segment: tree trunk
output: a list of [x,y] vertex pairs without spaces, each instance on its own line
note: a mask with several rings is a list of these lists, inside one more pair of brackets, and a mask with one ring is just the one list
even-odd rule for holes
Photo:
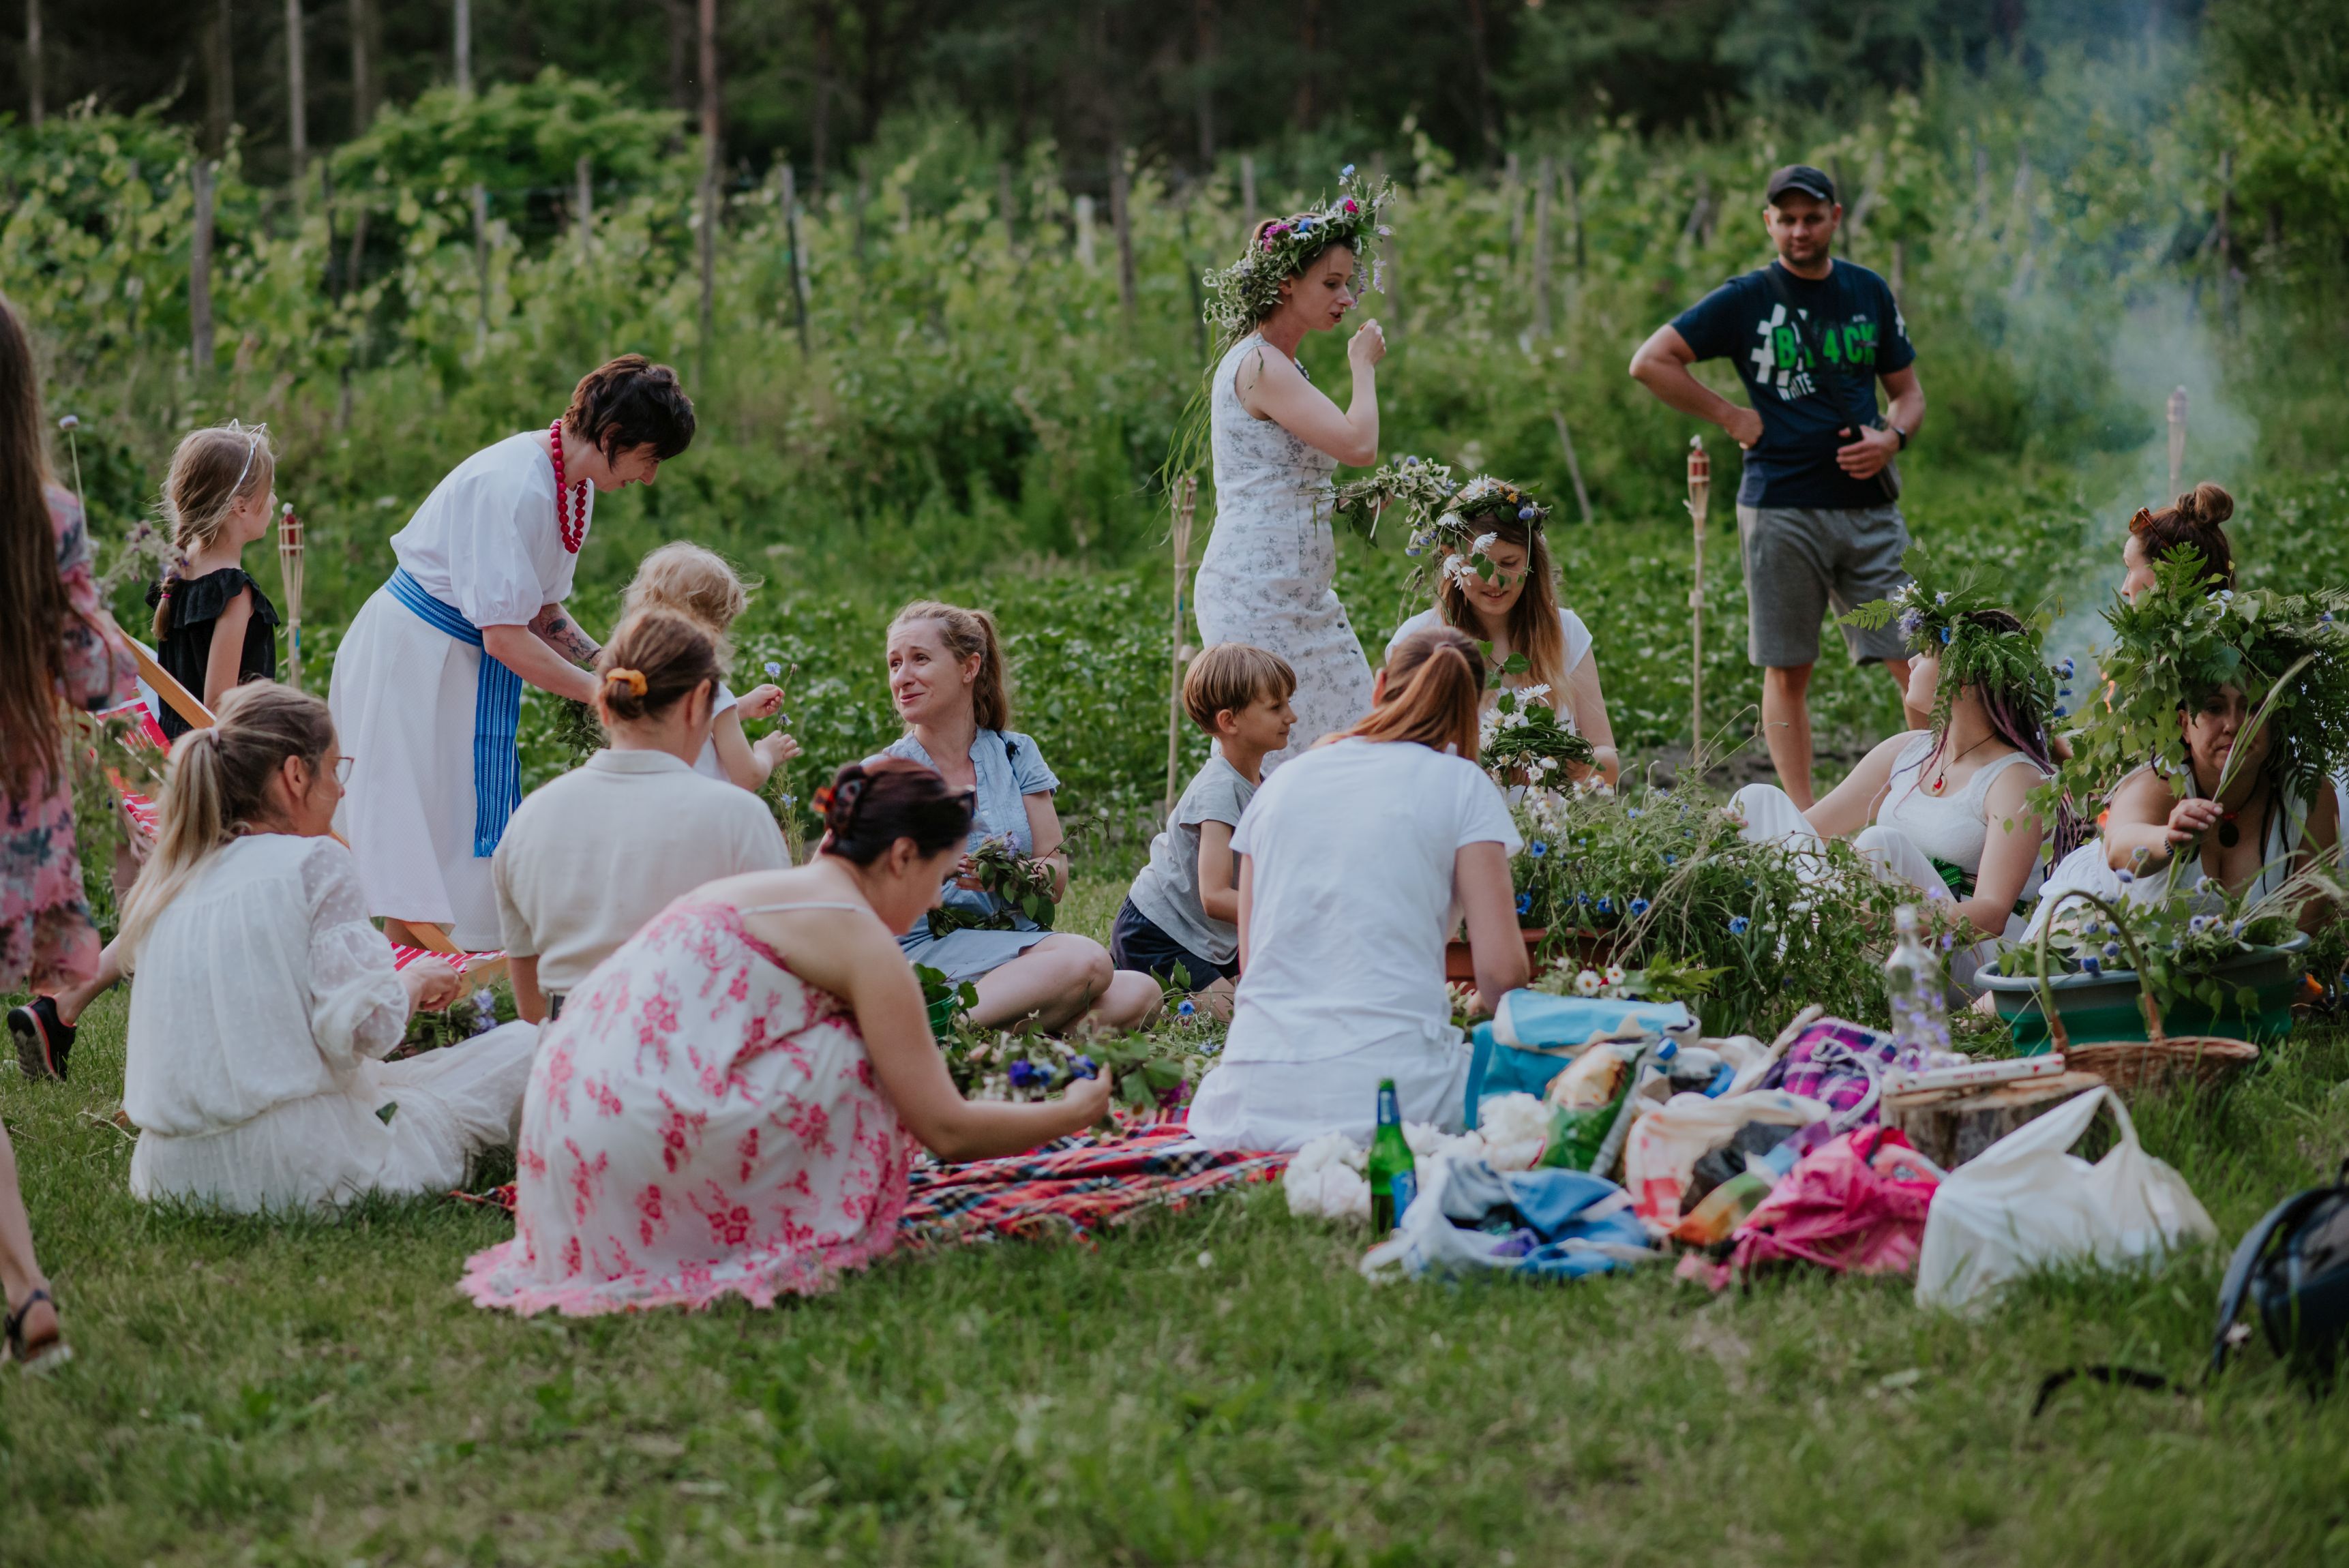
[[42,124],[45,115],[45,90],[41,0],[26,0],[25,80],[28,102],[28,123],[36,128]]
[[1319,31],[1321,0],[1303,0],[1299,11],[1299,61],[1292,119],[1299,129],[1312,129],[1317,119],[1316,61],[1319,45]]
[[1202,175],[1214,168],[1216,143],[1214,107],[1214,76],[1216,65],[1216,0],[1195,0],[1197,57],[1195,68],[1197,81],[1196,93],[1197,138]]
[[353,123],[351,132],[354,139],[364,135],[370,127],[377,108],[377,88],[373,65],[373,36],[376,25],[374,0],[349,0],[349,21]]
[[668,26],[669,57],[669,105],[676,109],[691,109],[695,103],[692,81],[696,21],[694,0],[664,0]]
[[717,0],[698,0],[700,128],[706,150],[702,179],[699,244],[700,280],[698,389],[706,394],[709,380],[709,350],[714,334],[715,254],[721,163]]
[[835,0],[817,0],[812,7],[814,90],[811,132],[811,191],[821,198],[830,150],[830,123],[837,39],[837,10]]
[[287,67],[289,148],[293,186],[298,209],[303,198],[307,152],[306,95],[302,0],[285,0],[285,48]]
[[1138,307],[1134,257],[1129,210],[1130,181],[1125,150],[1122,146],[1113,147],[1110,176],[1110,188],[1112,228],[1118,253],[1120,298],[1123,311],[1129,327],[1133,323]]
[[224,155],[232,134],[234,119],[233,64],[233,59],[232,0],[217,0],[206,39],[207,109],[206,118],[206,152],[215,160]]
[[199,384],[210,379],[214,350],[211,281],[214,196],[213,164],[207,159],[199,156],[191,169],[193,204],[189,289],[191,364],[194,377]]
[[1465,0],[1465,4],[1478,111],[1478,123],[1488,162],[1499,160],[1500,139],[1494,107],[1487,43],[1487,24],[1484,0]]

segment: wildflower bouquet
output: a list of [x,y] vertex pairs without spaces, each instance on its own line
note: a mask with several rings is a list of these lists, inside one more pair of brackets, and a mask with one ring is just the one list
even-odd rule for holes
[[[1565,724],[1544,700],[1548,686],[1503,687],[1493,707],[1480,718],[1479,761],[1489,774],[1505,786],[1515,784],[1541,785],[1565,763],[1591,767],[1597,758],[1589,742]],[[1526,665],[1523,655],[1515,655],[1503,665],[1504,673],[1516,673]]]
[[1778,845],[1746,841],[1735,817],[1693,791],[1637,789],[1619,793],[1580,789],[1532,791],[1515,810],[1525,846],[1512,863],[1521,925],[1549,930],[1556,951],[1575,938],[1609,944],[1612,962],[1630,973],[1657,970],[1685,975],[1711,971],[1704,1019],[1709,1032],[1767,1034],[1803,1004],[1817,1002],[1842,1017],[1879,1021],[1885,1015],[1878,963],[1899,892],[1877,880],[1847,845],[1834,841],[1821,853],[1796,854]]
[[1114,1103],[1132,1111],[1170,1112],[1182,1107],[1211,1060],[1213,1039],[1183,1023],[1171,1027],[1112,1035],[1102,1032],[1076,1041],[1046,1036],[1028,1026],[1009,1029],[976,1029],[968,1024],[967,1001],[955,1010],[947,1027],[935,1026],[939,1003],[957,999],[955,987],[938,971],[922,967],[925,997],[933,1004],[934,1034],[957,1089],[969,1099],[1033,1101],[1065,1092],[1073,1082],[1108,1072],[1115,1077]]
[[1601,970],[1578,965],[1574,958],[1561,958],[1532,983],[1531,989],[1555,995],[1598,996],[1662,1003],[1697,1000],[1708,995],[1715,982],[1727,972],[1726,966],[1700,966],[1660,953],[1641,970],[1629,970],[1612,964]]
[[1411,542],[1407,552],[1415,556],[1423,552],[1425,531],[1447,510],[1459,486],[1449,466],[1403,455],[1367,475],[1337,488],[1334,517],[1350,526],[1366,541],[1375,542],[1378,526],[1387,510],[1399,508]]
[[1014,930],[1016,915],[1022,915],[1046,930],[1052,929],[1057,912],[1058,895],[1053,870],[1046,861],[1023,855],[1006,836],[988,837],[969,856],[969,874],[992,899],[994,907],[988,913],[949,905],[931,910],[926,917],[932,936],[940,937],[959,929]]
[[2296,938],[2298,906],[2311,895],[2340,901],[2343,890],[2328,876],[2304,872],[2282,888],[2256,899],[2244,895],[2220,898],[2209,885],[2174,890],[2148,902],[2130,902],[2108,910],[2085,902],[2067,903],[2057,912],[2048,935],[2049,956],[2060,962],[2062,973],[2098,975],[2132,968],[2128,942],[2133,939],[2147,985],[2163,1011],[2187,1001],[2199,1002],[2216,1014],[2232,1007],[2247,1014],[2258,1009],[2256,991],[2230,984],[2226,973],[2239,959],[2260,949],[2283,946]]

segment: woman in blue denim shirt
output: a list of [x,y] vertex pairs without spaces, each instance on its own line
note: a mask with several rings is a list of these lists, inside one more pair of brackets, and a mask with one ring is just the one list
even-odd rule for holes
[[[1058,891],[1065,892],[1069,870],[1052,794],[1060,783],[1030,738],[1008,728],[1010,716],[1001,651],[990,615],[926,600],[909,604],[893,620],[886,639],[891,693],[908,733],[885,752],[935,768],[952,787],[976,792],[970,849],[996,837],[1051,867]],[[1090,937],[1046,930],[1014,912],[1010,929],[962,928],[936,937],[921,920],[899,938],[911,961],[940,970],[955,982],[975,981],[979,999],[970,1019],[981,1027],[1007,1024],[1033,1014],[1043,1029],[1059,1031],[1084,1016],[1112,1029],[1133,1026],[1147,1018],[1160,1003],[1161,988],[1146,973],[1115,971],[1106,950]],[[986,917],[1003,912],[1002,902],[977,886],[967,873],[946,891],[945,906]]]

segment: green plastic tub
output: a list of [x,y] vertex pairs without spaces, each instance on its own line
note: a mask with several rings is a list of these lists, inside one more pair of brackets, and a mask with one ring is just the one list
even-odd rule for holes
[[[2231,1006],[2216,1011],[2198,1002],[2181,1003],[2162,1012],[2163,1029],[2172,1036],[2209,1035],[2244,1039],[2262,1047],[2282,1039],[2291,1030],[2292,1004],[2299,998],[2307,936],[2302,934],[2282,946],[2252,949],[2223,966],[2220,974],[2232,986],[2248,986],[2257,994],[2256,1006],[2248,1014]],[[2134,970],[2109,970],[2098,976],[2081,974],[2051,976],[2049,984],[2070,1038],[2077,1043],[2144,1040],[2146,1034],[2137,975]],[[2049,1040],[2036,981],[2028,972],[2031,954],[2017,951],[1980,970],[1975,982],[1993,995],[1999,1015],[2012,1026],[2016,1042],[2028,1055],[2046,1051]],[[2024,973],[2009,977],[1999,971],[2007,956]]]

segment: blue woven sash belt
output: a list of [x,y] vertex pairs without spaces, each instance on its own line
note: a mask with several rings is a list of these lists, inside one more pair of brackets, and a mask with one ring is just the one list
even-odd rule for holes
[[[484,651],[480,665],[474,719],[473,764],[476,807],[473,850],[476,859],[492,855],[521,798],[517,737],[523,686],[520,676]],[[484,635],[456,609],[429,593],[404,568],[396,569],[384,589],[428,624],[457,641],[482,649]]]

